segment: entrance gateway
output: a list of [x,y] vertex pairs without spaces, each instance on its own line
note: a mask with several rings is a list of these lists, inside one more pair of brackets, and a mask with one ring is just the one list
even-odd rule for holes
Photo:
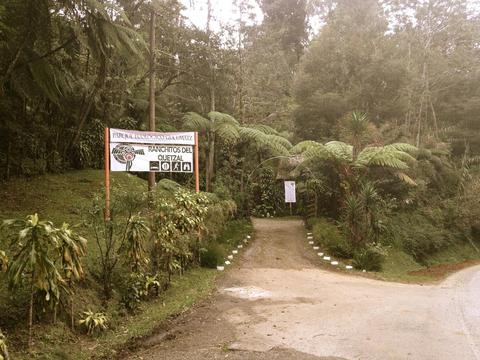
[[198,132],[154,132],[107,128],[105,130],[105,174],[106,196],[106,208],[105,217],[109,220],[110,190],[110,171],[119,172],[123,171],[130,172],[165,172],[194,173],[195,177],[195,187],[197,194],[199,190]]

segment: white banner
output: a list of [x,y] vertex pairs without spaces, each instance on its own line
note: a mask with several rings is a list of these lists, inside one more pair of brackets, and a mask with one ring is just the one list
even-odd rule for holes
[[285,193],[285,202],[288,203],[295,203],[296,201],[296,188],[295,181],[284,181]]
[[110,143],[117,143],[140,144],[159,144],[182,145],[195,145],[195,132],[170,132],[166,133],[158,132],[152,132],[131,130],[115,129],[110,128]]
[[111,171],[163,172],[182,172],[193,173],[193,146],[187,145],[142,144],[126,143],[110,142],[110,167]]

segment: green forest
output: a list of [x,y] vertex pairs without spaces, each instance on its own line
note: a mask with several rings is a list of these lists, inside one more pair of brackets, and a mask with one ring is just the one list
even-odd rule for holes
[[[331,255],[376,278],[407,282],[434,281],[426,269],[444,264],[470,264],[480,259],[480,5],[474,0],[234,0],[235,22],[221,21],[212,0],[0,0],[0,197],[0,358],[83,359],[108,357],[153,331],[155,325],[208,296],[228,252],[246,242],[252,232],[250,217],[302,216],[317,245]],[[147,173],[112,174],[111,220],[104,221],[104,128],[167,132],[194,131],[199,133],[200,193],[196,193],[192,174],[156,173],[154,188],[147,192]],[[297,201],[291,209],[284,201],[284,179],[297,181]],[[193,25],[183,11],[200,4],[206,12],[204,26]]]

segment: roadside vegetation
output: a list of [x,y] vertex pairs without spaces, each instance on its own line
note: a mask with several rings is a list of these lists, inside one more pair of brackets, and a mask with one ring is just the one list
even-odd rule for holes
[[[437,279],[480,258],[480,139],[479,135],[480,89],[480,13],[470,0],[329,0],[235,0],[236,17],[232,24],[218,23],[219,11],[211,0],[194,1],[90,0],[4,0],[0,5],[0,214],[0,358],[84,358],[109,355],[137,337],[149,334],[160,322],[206,296],[213,285],[217,267],[250,230],[249,217],[304,216],[317,244],[332,256],[389,280],[422,281]],[[201,193],[193,193],[194,179],[188,173],[157,173],[155,191],[146,194],[146,174],[112,174],[112,219],[104,221],[103,167],[104,127],[145,130],[153,122],[157,131],[198,131]],[[298,202],[291,208],[284,203],[283,180],[296,180]],[[206,10],[205,26],[194,26],[182,10],[199,11],[200,6]]]
[[[223,263],[225,255],[251,232],[250,221],[243,219],[233,219],[236,208],[232,200],[222,200],[211,194],[196,194],[169,180],[160,182],[156,190],[154,208],[148,208],[145,181],[129,174],[115,174],[111,222],[105,222],[103,218],[103,199],[101,195],[102,172],[97,170],[84,170],[61,175],[47,175],[31,180],[21,180],[5,183],[1,191],[4,201],[1,213],[2,218],[13,218],[2,222],[1,284],[0,313],[1,328],[9,334],[10,355],[19,358],[49,353],[55,358],[69,357],[77,359],[106,356],[141,337],[148,335],[166,319],[180,313],[210,293],[217,272],[211,269]],[[18,350],[27,342],[30,348],[28,354]],[[59,225],[58,219],[63,219],[73,225]],[[77,337],[78,346],[72,347],[71,341]],[[35,208],[40,214],[28,215]],[[16,193],[13,188],[22,190]],[[199,268],[200,263],[207,267]],[[161,220],[162,228],[157,225]]]
[[[376,135],[376,143],[381,142],[381,134],[365,116],[354,112],[340,124],[343,133],[354,145],[338,141],[329,142],[324,145],[309,141],[297,145],[291,150],[299,152],[301,161],[295,171],[303,176],[304,204],[309,226],[318,245],[333,256],[349,260],[357,269],[380,272],[378,276],[392,280],[413,281],[436,280],[454,270],[463,267],[461,263],[472,264],[472,260],[480,260],[479,239],[476,229],[478,209],[468,200],[475,196],[472,192],[478,182],[477,171],[477,158],[465,154],[460,161],[455,162],[444,143],[432,143],[430,148],[418,148],[405,143],[392,143],[384,146],[368,145],[372,135]],[[456,263],[442,272],[439,264]],[[420,271],[437,264],[436,271]],[[316,202],[332,205],[326,206]]]

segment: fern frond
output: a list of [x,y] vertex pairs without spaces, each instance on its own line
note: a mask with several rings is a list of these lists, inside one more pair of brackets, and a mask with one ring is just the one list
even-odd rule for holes
[[298,143],[291,148],[290,150],[291,154],[299,154],[304,153],[304,152],[313,148],[320,147],[324,147],[324,145],[315,141],[310,140],[306,140]]
[[345,161],[349,162],[353,160],[353,146],[340,141],[331,141],[325,144],[325,148],[329,151],[331,157],[335,160]]
[[392,143],[394,144],[389,144],[382,147],[386,149],[391,149],[404,152],[411,154],[415,154],[418,150],[418,148],[410,144],[406,143]]
[[214,127],[218,126],[222,126],[226,124],[232,125],[235,126],[239,126],[239,124],[237,120],[232,116],[228,114],[215,111],[213,111],[208,113],[208,117],[212,122]]
[[189,112],[185,114],[183,118],[185,127],[189,130],[196,130],[200,132],[207,132],[211,130],[212,124],[210,120],[205,118],[202,116],[194,112]]
[[268,135],[257,129],[248,127],[242,127],[239,129],[240,139],[251,142],[255,144],[261,148],[269,150],[272,154],[276,155],[280,155],[287,156],[290,154],[288,149],[291,147],[291,143],[286,139],[276,135]]
[[405,170],[409,168],[408,164],[415,161],[413,157],[407,153],[403,151],[397,150],[392,146],[388,147],[378,147],[370,146],[372,147],[367,147],[360,152],[357,159],[354,164],[354,166],[361,167],[372,166],[372,165],[376,166],[389,167],[395,169],[401,170]]
[[417,186],[417,183],[409,176],[403,172],[395,172],[394,174],[401,180],[406,183],[413,186]]
[[271,127],[263,124],[255,124],[257,125],[253,125],[252,128],[256,129],[268,135],[280,135],[278,132],[278,131]]
[[218,137],[219,138],[223,141],[228,142],[232,142],[230,143],[237,141],[239,137],[240,137],[238,128],[239,127],[234,124],[224,123],[223,124],[214,126],[216,127],[216,133]]

